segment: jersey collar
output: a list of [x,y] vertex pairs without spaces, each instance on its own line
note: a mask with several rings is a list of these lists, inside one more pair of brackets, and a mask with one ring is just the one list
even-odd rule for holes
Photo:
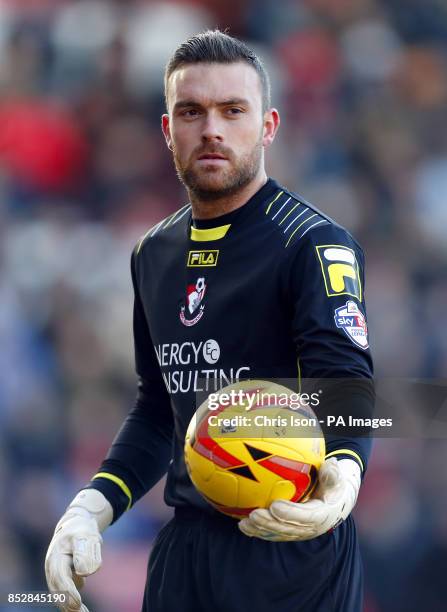
[[192,241],[214,241],[224,238],[227,234],[230,228],[238,225],[250,214],[252,210],[258,207],[267,199],[277,191],[279,187],[275,180],[269,178],[265,184],[241,207],[224,215],[219,216],[211,219],[202,220],[194,219],[190,219],[190,237]]

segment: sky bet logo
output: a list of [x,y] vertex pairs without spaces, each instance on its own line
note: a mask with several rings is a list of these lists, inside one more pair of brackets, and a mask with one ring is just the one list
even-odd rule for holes
[[354,301],[349,300],[345,305],[335,309],[335,321],[337,328],[342,329],[352,342],[363,349],[369,348],[368,339],[368,333],[366,319],[359,307]]
[[189,251],[188,258],[187,267],[213,267],[217,265],[219,250],[199,250],[197,251]]

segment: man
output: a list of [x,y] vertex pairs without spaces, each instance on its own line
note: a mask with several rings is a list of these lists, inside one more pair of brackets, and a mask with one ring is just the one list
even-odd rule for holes
[[175,508],[175,518],[160,531],[150,557],[142,612],[248,611],[267,612],[361,612],[362,579],[354,525],[351,516],[370,451],[367,439],[344,436],[327,436],[327,460],[321,468],[315,498],[301,505],[280,500],[238,522],[213,510],[194,488],[185,469],[183,450],[186,428],[197,407],[195,394],[200,388],[211,392],[237,379],[311,378],[348,381],[343,398],[329,386],[333,410],[348,406],[355,415],[369,413],[372,402],[370,387],[362,383],[372,377],[363,301],[363,255],[354,238],[325,215],[265,175],[264,151],[273,141],[280,123],[278,111],[270,106],[269,80],[260,60],[243,43],[217,30],[196,35],[179,47],[166,67],[165,86],[167,113],[162,118],[162,129],[179,177],[188,191],[190,203],[149,230],[134,249],[131,266],[134,289],[134,340],[139,389],[136,404],[127,417],[97,475],[75,498],[58,524],[46,558],[46,572],[50,590],[64,590],[70,593],[70,610],[86,610],[75,586],[101,566],[100,533],[138,500],[168,471],[165,501]]

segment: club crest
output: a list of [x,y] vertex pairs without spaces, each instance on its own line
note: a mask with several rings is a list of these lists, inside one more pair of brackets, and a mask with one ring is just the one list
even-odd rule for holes
[[188,327],[196,324],[203,316],[205,306],[202,303],[206,290],[206,285],[204,276],[197,279],[196,284],[191,284],[187,286],[186,304],[181,307],[180,314],[180,319],[183,324]]

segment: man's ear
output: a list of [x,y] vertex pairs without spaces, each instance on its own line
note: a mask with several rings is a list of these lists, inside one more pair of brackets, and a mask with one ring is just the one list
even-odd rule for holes
[[168,149],[172,150],[172,141],[169,122],[169,116],[168,114],[164,114],[162,115],[161,124],[162,130]]
[[280,118],[278,110],[275,108],[271,108],[264,113],[263,138],[263,146],[267,147],[271,145],[275,137],[279,127],[280,123]]

